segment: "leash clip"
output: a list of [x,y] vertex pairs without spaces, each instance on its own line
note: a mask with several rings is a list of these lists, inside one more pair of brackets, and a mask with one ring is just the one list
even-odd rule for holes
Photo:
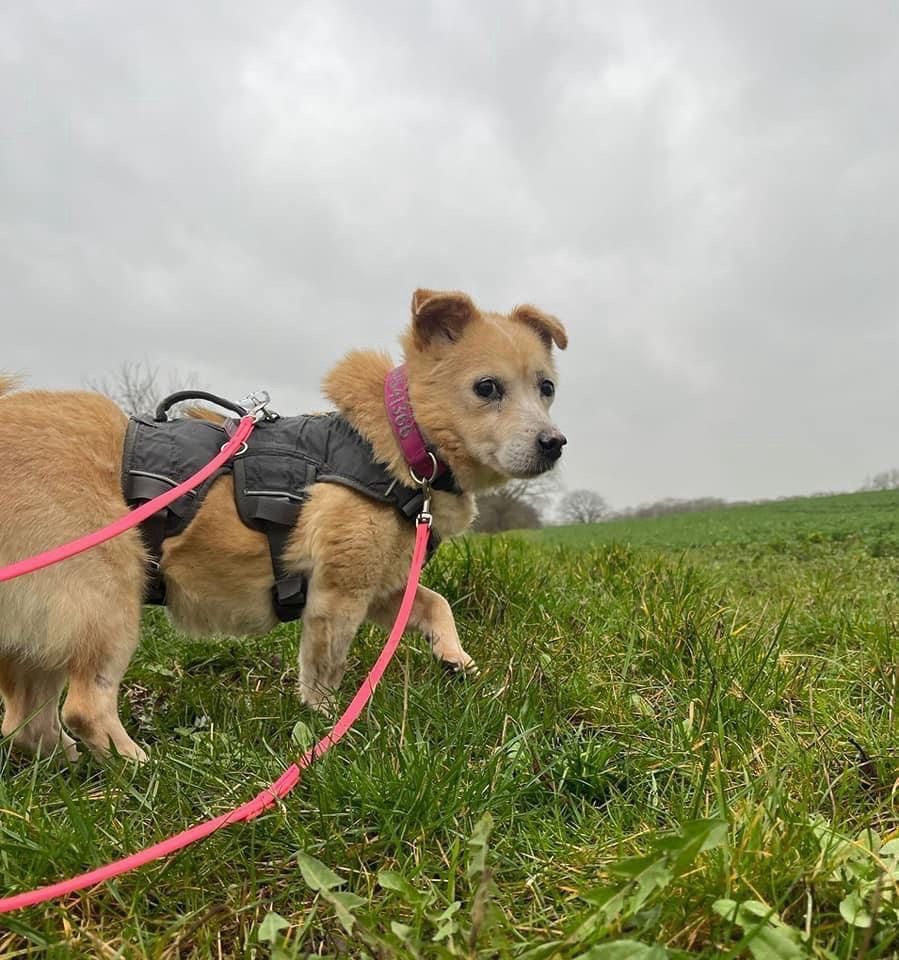
[[431,483],[433,476],[428,479],[424,479],[417,477],[415,473],[410,467],[410,473],[413,479],[420,488],[422,493],[423,498],[421,508],[416,519],[416,526],[426,525],[431,528],[433,518],[430,511],[431,503]]
[[268,391],[261,389],[251,393],[246,397],[240,401],[239,405],[246,410],[247,415],[253,417],[255,423],[262,421],[272,422],[279,419],[279,414],[272,410],[267,409],[271,399]]
[[409,469],[409,474],[414,483],[421,488],[423,499],[422,506],[416,520],[416,526],[426,525],[431,528],[433,518],[430,512],[431,498],[431,485],[438,473],[439,469],[437,460],[433,452],[427,451],[432,465],[432,471],[430,477],[421,478],[410,464]]
[[431,501],[431,494],[430,483],[427,481],[421,484],[423,496],[422,506],[416,520],[416,526],[426,525],[431,528],[433,518],[430,511]]
[[[243,411],[243,416],[252,417],[254,425],[263,421],[272,422],[280,419],[279,414],[268,408],[270,397],[268,391],[261,389],[251,393],[236,405]],[[239,425],[238,421],[234,419],[228,419],[222,425],[228,438],[233,437],[237,430]],[[239,449],[233,456],[236,458],[247,452],[248,446],[245,440]]]

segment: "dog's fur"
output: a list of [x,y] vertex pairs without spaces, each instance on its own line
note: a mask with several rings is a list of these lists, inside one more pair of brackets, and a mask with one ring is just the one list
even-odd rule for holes
[[[464,494],[433,493],[433,524],[442,538],[465,531],[476,513],[472,494],[513,477],[534,476],[553,465],[539,436],[565,440],[551,424],[541,382],[556,378],[550,347],[564,348],[568,340],[560,321],[532,307],[520,307],[508,315],[480,312],[466,295],[418,290],[413,297],[412,322],[402,341],[414,414],[427,440],[453,471]],[[117,691],[137,643],[145,578],[145,551],[138,531],[132,530],[74,559],[0,586],[0,686],[5,708],[2,731],[16,747],[33,753],[61,747],[69,758],[77,757],[75,741],[60,727],[58,697],[68,681],[62,720],[92,751],[142,759],[145,753],[124,730],[117,712]],[[88,392],[16,392],[12,377],[0,379],[0,567],[103,526],[125,514],[120,474],[127,418],[110,399]],[[307,705],[324,708],[343,676],[349,643],[363,620],[389,626],[396,614],[411,556],[415,528],[393,509],[339,485],[316,484],[289,541],[285,559],[290,569],[310,578],[300,657],[300,691]],[[270,592],[273,578],[266,538],[242,524],[236,511],[230,476],[216,481],[186,532],[165,542],[162,564],[168,588],[168,612],[178,628],[193,634],[261,634],[276,626]],[[382,387],[392,360],[379,352],[351,352],[325,378],[326,396],[372,445],[376,457],[399,481],[408,483],[408,470],[387,418]],[[441,595],[419,586],[410,623],[430,638],[434,655],[458,670],[470,669],[472,661],[460,644],[450,607]],[[473,387],[486,376],[503,384],[503,398],[484,400]]]

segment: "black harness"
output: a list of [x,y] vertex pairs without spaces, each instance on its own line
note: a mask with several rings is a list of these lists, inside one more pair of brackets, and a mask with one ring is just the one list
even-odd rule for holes
[[[149,555],[149,578],[145,602],[164,605],[166,598],[165,582],[160,569],[163,541],[184,531],[195,516],[212,483],[222,474],[233,473],[234,496],[239,516],[246,526],[266,534],[275,581],[272,590],[274,611],[281,622],[301,617],[308,593],[305,575],[288,573],[281,558],[313,483],[322,482],[344,485],[376,501],[391,505],[411,524],[422,509],[424,498],[421,488],[400,484],[374,457],[371,446],[340,414],[332,413],[260,420],[241,452],[198,487],[149,518],[140,527]],[[122,482],[126,502],[133,508],[174,487],[210,461],[229,438],[223,426],[191,417],[167,420],[165,410],[182,395],[173,395],[152,415],[130,418],[123,453]],[[431,485],[436,489],[460,493],[452,474],[444,474]],[[428,556],[439,546],[439,538],[432,532]],[[233,404],[222,404],[238,411]]]

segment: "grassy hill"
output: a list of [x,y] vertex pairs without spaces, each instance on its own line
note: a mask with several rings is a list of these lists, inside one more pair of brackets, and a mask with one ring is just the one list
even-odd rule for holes
[[799,498],[655,518],[614,520],[600,524],[549,528],[541,535],[546,542],[578,546],[623,542],[669,549],[726,545],[753,545],[788,546],[797,542],[852,541],[864,542],[870,550],[899,555],[899,490]]
[[[445,546],[426,572],[426,581],[451,600],[466,646],[482,665],[479,679],[460,682],[442,675],[419,638],[405,643],[357,730],[309,772],[301,786],[273,812],[87,895],[0,919],[0,956],[491,958],[597,960],[679,957],[890,958],[899,952],[899,839],[897,725],[899,685],[899,493],[811,499],[498,538],[473,537]],[[0,871],[5,892],[53,880],[143,845],[247,798],[269,782],[324,723],[301,708],[293,695],[298,636],[292,625],[249,641],[184,639],[152,610],[126,689],[125,723],[152,753],[145,767],[85,760],[74,768],[0,758]],[[373,629],[360,635],[341,697],[345,703],[376,655],[383,635]]]

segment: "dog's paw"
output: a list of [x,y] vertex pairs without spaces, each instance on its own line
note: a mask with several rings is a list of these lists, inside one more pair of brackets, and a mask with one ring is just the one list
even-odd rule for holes
[[337,701],[331,693],[320,688],[311,687],[300,684],[299,689],[299,695],[301,700],[307,707],[328,719],[336,717],[337,713]]
[[467,679],[474,679],[480,676],[480,670],[474,661],[470,657],[466,660],[451,660],[444,658],[440,658],[439,663],[446,673],[452,676]]
[[128,742],[122,742],[101,747],[88,745],[92,754],[98,761],[111,762],[118,760],[124,760],[140,764],[146,763],[149,757],[146,751],[129,738]]

